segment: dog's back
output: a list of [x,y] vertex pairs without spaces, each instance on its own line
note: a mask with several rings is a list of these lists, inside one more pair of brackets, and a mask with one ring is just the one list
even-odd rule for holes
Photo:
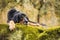
[[8,15],[8,23],[11,19],[12,21],[12,18],[16,11],[15,9],[11,9],[8,13],[7,17]]

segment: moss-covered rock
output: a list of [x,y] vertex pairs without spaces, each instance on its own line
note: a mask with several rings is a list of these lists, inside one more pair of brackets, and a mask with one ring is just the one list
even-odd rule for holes
[[16,28],[12,31],[9,30],[9,26],[6,24],[0,24],[0,39],[3,40],[60,40],[60,26],[57,26],[53,28],[54,27],[46,29],[43,28],[43,29],[40,27],[38,28],[34,26],[28,26],[24,25],[16,24]]
[[[3,40],[3,38],[6,38],[4,40],[7,39],[7,40],[37,40],[38,39],[38,35],[43,32],[42,28],[41,30],[32,26],[30,27],[30,26],[26,26],[26,25],[19,25],[19,24],[16,25],[16,29],[13,30],[13,31],[10,31],[8,25],[5,24],[0,24],[0,35],[1,35],[0,37],[1,37],[2,40]],[[2,35],[4,36],[2,37]],[[3,34],[4,34],[4,35]]]
[[39,40],[60,40],[60,26],[55,26],[57,27],[52,28],[54,27],[44,30],[46,31],[41,34],[40,35]]

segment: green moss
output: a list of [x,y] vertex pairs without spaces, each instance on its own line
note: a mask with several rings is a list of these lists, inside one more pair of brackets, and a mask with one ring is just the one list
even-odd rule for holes
[[39,39],[40,40],[59,40],[60,38],[60,26],[56,26],[54,29],[53,27],[46,30],[45,31],[42,35],[40,34],[41,35]]
[[33,26],[28,26],[24,25],[16,24],[16,29],[12,31],[8,31],[10,30],[8,28],[10,27],[6,24],[0,24],[0,36],[1,38],[0,39],[3,40],[4,37],[4,40],[60,40],[60,26],[57,26],[53,28],[54,27],[46,29],[38,28],[37,28]]

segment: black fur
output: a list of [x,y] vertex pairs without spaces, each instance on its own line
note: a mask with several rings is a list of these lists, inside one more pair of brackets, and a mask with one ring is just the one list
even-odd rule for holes
[[15,9],[11,9],[8,13],[7,18],[8,16],[8,22],[11,21],[13,16],[16,11]]
[[28,18],[25,14],[18,11],[14,9],[11,9],[8,13],[7,17],[8,15],[8,22],[12,20],[15,22],[13,23],[18,23],[23,20],[24,20],[24,24],[27,24],[29,20]]

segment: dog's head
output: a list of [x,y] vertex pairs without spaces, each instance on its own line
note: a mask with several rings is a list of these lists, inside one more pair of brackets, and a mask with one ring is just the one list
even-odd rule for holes
[[27,24],[29,20],[27,16],[23,13],[15,13],[18,15],[15,15],[14,19],[15,23],[20,23]]
[[26,15],[22,13],[21,16],[21,18],[24,24],[27,24],[29,20],[27,16]]

